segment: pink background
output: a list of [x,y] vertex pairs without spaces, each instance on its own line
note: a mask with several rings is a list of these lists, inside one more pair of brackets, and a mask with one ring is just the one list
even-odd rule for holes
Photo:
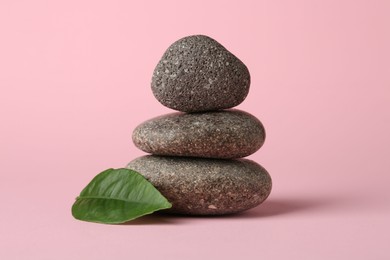
[[[0,158],[1,166],[0,259],[240,259],[328,259],[389,259],[390,223],[390,112],[390,1],[326,1],[137,1],[42,1],[0,0]],[[252,76],[250,95],[239,107],[261,118],[267,130],[267,140],[262,149],[251,157],[269,170],[274,182],[272,194],[264,204],[241,215],[213,218],[200,218],[149,216],[125,225],[114,226],[88,223],[74,220],[69,212],[74,199],[94,175],[107,168],[122,166],[143,153],[135,148],[131,141],[131,132],[142,121],[170,111],[155,100],[150,89],[151,72],[166,48],[175,40],[191,34],[205,34],[215,38],[247,64]]]

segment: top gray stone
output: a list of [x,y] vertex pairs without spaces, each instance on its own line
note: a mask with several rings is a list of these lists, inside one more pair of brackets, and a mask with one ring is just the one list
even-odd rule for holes
[[237,106],[245,99],[249,91],[250,81],[250,75],[246,66],[235,56],[219,43],[213,39],[209,37],[201,35],[196,35],[183,38],[173,43],[166,51],[154,70],[151,84],[153,93],[157,100],[162,104],[167,107],[184,112],[196,112],[209,111],[230,108]]

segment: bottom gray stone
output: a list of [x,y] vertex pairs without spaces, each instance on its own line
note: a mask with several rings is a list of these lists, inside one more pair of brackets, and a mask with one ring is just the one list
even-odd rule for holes
[[160,156],[148,155],[136,159],[130,162],[127,167],[140,173],[154,185],[174,206],[166,212],[193,215],[218,215],[236,213],[252,208],[260,204],[269,196],[272,186],[271,178],[267,171],[260,165],[250,160],[244,159],[210,159]]

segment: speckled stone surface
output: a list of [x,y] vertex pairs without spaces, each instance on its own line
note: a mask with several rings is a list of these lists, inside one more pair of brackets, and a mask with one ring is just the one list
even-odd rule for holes
[[181,156],[212,158],[239,158],[247,156],[254,153],[263,145],[265,138],[265,131],[261,122],[256,117],[246,112],[232,109],[211,112],[197,113],[173,113],[161,116],[147,121],[139,125],[133,132],[132,138],[135,145],[140,149],[146,152],[158,155]]
[[227,160],[219,159],[210,159],[175,157],[167,157],[148,155],[136,159],[130,162],[126,167],[139,172],[147,178],[174,206],[167,212],[194,215],[218,215],[236,213],[255,207],[264,201],[271,192],[272,184],[271,178],[265,169],[258,164],[252,161],[244,159]]
[[246,97],[248,93],[250,84],[250,75],[246,66],[236,57],[220,44],[216,41],[209,37],[201,35],[196,35],[183,38],[173,43],[166,51],[154,70],[151,84],[153,93],[159,102],[165,106],[173,109],[185,112],[197,112],[231,108],[241,103]]

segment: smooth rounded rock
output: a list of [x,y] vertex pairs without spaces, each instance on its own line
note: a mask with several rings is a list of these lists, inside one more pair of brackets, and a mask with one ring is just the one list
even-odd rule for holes
[[254,153],[263,145],[265,138],[265,131],[261,122],[254,116],[246,112],[234,109],[200,113],[173,113],[161,116],[147,121],[137,126],[133,132],[132,138],[135,145],[143,151],[157,155],[182,156],[210,158],[239,158],[247,156]]
[[184,112],[197,112],[231,108],[241,103],[246,97],[249,91],[250,81],[250,75],[246,65],[219,43],[210,37],[202,35],[196,35],[183,38],[173,43],[166,51],[154,70],[151,86],[154,95],[159,102],[167,107]]
[[136,159],[130,162],[127,167],[140,173],[156,187],[173,205],[167,212],[173,213],[195,215],[218,215],[236,213],[255,207],[260,204],[269,196],[272,186],[271,178],[265,169],[258,164],[252,161],[244,159],[227,160],[219,159],[186,158],[180,157],[167,157],[147,155]]

